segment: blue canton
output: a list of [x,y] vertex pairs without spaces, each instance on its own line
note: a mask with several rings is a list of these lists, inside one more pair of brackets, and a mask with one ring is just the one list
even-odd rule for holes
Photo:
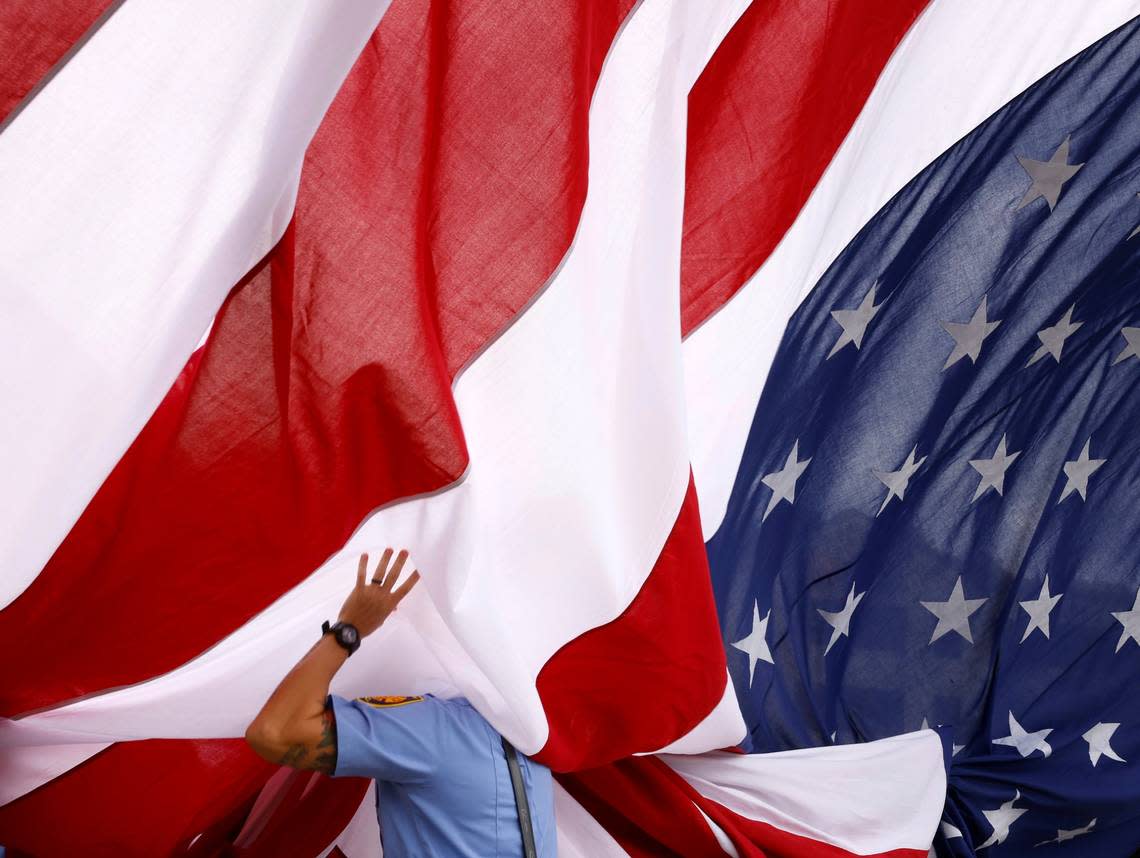
[[1140,846],[1140,203],[1140,29],[1138,18],[1086,50],[1022,93],[931,164],[874,217],[824,275],[790,321],[759,402],[726,516],[707,547],[728,660],[755,752],[872,740],[940,724],[949,736],[949,795],[937,849],[940,855],[1129,856]]

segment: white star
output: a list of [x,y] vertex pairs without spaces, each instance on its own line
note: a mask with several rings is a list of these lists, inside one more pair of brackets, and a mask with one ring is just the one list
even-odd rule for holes
[[1099,722],[1082,735],[1082,739],[1088,743],[1090,763],[1095,767],[1103,755],[1114,761],[1125,762],[1111,747],[1111,738],[1120,725],[1119,723],[1111,723]]
[[962,832],[955,826],[948,822],[943,821],[941,824],[941,831],[945,839],[963,838]]
[[859,350],[868,325],[883,304],[875,305],[874,301],[878,282],[876,281],[865,296],[858,308],[854,310],[846,309],[832,310],[831,314],[835,321],[840,324],[843,330],[827,357],[828,360],[849,343]]
[[1138,588],[1132,610],[1120,612],[1112,612],[1112,616],[1123,625],[1123,631],[1114,652],[1119,652],[1129,639],[1136,641],[1140,646],[1140,588]]
[[1037,335],[1042,343],[1025,366],[1030,366],[1043,358],[1047,354],[1051,355],[1059,364],[1063,347],[1066,339],[1082,326],[1084,322],[1073,322],[1071,317],[1075,309],[1075,305],[1070,307],[1059,322],[1038,332]]
[[[1140,328],[1136,327],[1122,327],[1120,333],[1125,338],[1127,345],[1115,358],[1112,365],[1115,365],[1131,357],[1135,357],[1140,358]],[[1140,230],[1140,226],[1136,229]]]
[[933,643],[946,634],[952,631],[956,632],[969,642],[973,643],[969,621],[969,617],[986,602],[988,598],[974,599],[965,599],[960,575],[956,580],[950,597],[945,601],[921,601],[920,604],[939,619],[928,645]]
[[943,326],[955,340],[955,346],[943,367],[944,371],[963,357],[969,356],[972,363],[977,363],[984,340],[1000,325],[1001,320],[987,321],[987,299],[984,297],[968,323],[942,322]]
[[772,494],[762,519],[766,520],[768,516],[781,501],[787,500],[790,504],[794,504],[796,482],[812,460],[810,457],[804,460],[798,460],[798,440],[797,438],[781,470],[763,476],[762,482],[772,490]]
[[750,671],[749,682],[750,687],[753,679],[755,667],[758,660],[774,663],[769,647],[766,641],[766,633],[771,611],[761,620],[758,609],[758,602],[754,602],[754,609],[752,627],[749,635],[739,641],[732,643],[732,646],[748,655]]
[[1089,477],[1097,470],[1106,463],[1108,459],[1090,459],[1090,453],[1091,437],[1086,443],[1079,457],[1075,460],[1066,462],[1063,467],[1067,482],[1065,487],[1058,501],[1059,504],[1074,491],[1078,492],[1082,500],[1086,499]]
[[818,612],[832,628],[832,633],[828,644],[825,650],[825,656],[840,637],[849,635],[849,627],[853,613],[865,595],[865,592],[857,594],[853,583],[844,605],[839,612],[831,612],[817,609]]
[[917,446],[915,446],[899,469],[892,472],[873,470],[874,475],[888,488],[888,493],[876,515],[881,514],[891,500],[896,497],[901,501],[904,497],[910,479],[926,460],[926,455],[915,461]]
[[1016,790],[1013,799],[1002,804],[998,809],[982,812],[993,830],[991,836],[977,848],[987,848],[993,845],[1002,843],[1008,838],[1011,825],[1022,815],[1027,812],[1028,808],[1015,808],[1015,804],[1020,798],[1020,791]]
[[1048,575],[1046,575],[1038,598],[1034,600],[1026,600],[1019,603],[1022,608],[1029,614],[1029,621],[1020,642],[1024,642],[1035,629],[1040,629],[1046,638],[1049,638],[1049,620],[1051,611],[1059,601],[1063,594],[1059,593],[1054,595],[1050,595]]
[[1068,830],[1058,829],[1056,838],[1037,843],[1035,846],[1039,846],[1051,844],[1059,844],[1076,838],[1076,837],[1090,833],[1096,825],[1097,819],[1093,818],[1088,824],[1080,828]]
[[1027,757],[1035,751],[1040,751],[1044,757],[1050,756],[1052,748],[1045,739],[1054,730],[1050,729],[1041,730],[1031,733],[1027,732],[1018,722],[1010,710],[1007,718],[1011,732],[1009,736],[992,740],[993,744],[1014,747],[1022,757]]
[[1051,212],[1057,204],[1062,186],[1075,175],[1084,164],[1067,164],[1071,144],[1068,135],[1048,161],[1043,162],[1021,156],[1016,156],[1018,161],[1032,179],[1032,184],[1017,207],[1018,210],[1039,197],[1045,197]]
[[984,459],[970,460],[969,464],[982,476],[971,502],[978,500],[989,489],[994,489],[1000,497],[1003,493],[1005,472],[1022,452],[1007,452],[1007,437],[1003,434],[992,458]]

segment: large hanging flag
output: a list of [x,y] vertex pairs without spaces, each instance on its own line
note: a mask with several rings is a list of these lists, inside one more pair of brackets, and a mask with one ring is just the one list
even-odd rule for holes
[[[364,785],[277,775],[232,740],[342,596],[351,554],[393,542],[411,545],[428,587],[342,677],[342,694],[407,688],[466,693],[515,743],[564,771],[559,830],[567,854],[926,854],[948,793],[939,728],[952,756],[945,838],[954,850],[1019,844],[1053,824],[1047,783],[1072,769],[1026,769],[994,784],[994,766],[1054,747],[1027,715],[992,711],[1049,656],[955,698],[979,663],[1004,666],[994,641],[1014,632],[1021,582],[1037,581],[1008,552],[1050,563],[1064,549],[1019,507],[1006,511],[1029,447],[1014,436],[965,460],[981,480],[963,514],[921,480],[936,469],[949,486],[960,437],[989,431],[978,413],[1024,382],[1052,409],[1066,339],[1094,317],[1033,299],[1058,319],[1024,321],[1005,345],[1025,362],[966,377],[1009,322],[992,310],[1022,287],[993,275],[1057,276],[1056,293],[1074,297],[1106,254],[1079,227],[1123,202],[1061,206],[1108,196],[1085,152],[1129,133],[1127,67],[1137,48],[1127,28],[1085,52],[921,172],[928,162],[1034,80],[1140,11],[1121,1],[1078,12],[937,2],[908,30],[925,3],[819,9],[817,4],[567,4],[536,22],[496,3],[344,4],[357,18],[313,7],[283,25],[269,5],[163,24],[132,0],[113,9],[0,135],[0,163],[23,168],[5,220],[11,304],[6,398],[15,404],[5,505],[23,524],[5,554],[3,778],[0,838],[47,855],[117,840],[126,852],[208,851],[234,837],[248,854],[374,848]],[[1055,846],[1082,835],[1114,855],[1128,849],[1128,779],[1103,802],[1092,788],[1073,792],[1065,807],[1102,813],[1098,823],[1059,821]],[[930,360],[936,334],[904,331],[905,307],[941,308],[977,291],[984,303],[938,321],[949,350],[932,378],[917,357],[893,374],[882,326]],[[964,568],[952,592],[915,595],[933,576],[891,564],[920,535]],[[884,494],[863,512],[856,459],[911,433],[915,443],[861,475]],[[1106,457],[1096,447],[1060,463],[1082,500]],[[915,651],[902,606],[937,622],[938,652]],[[1109,718],[1085,739],[1110,760],[1130,758]],[[132,821],[110,788],[147,792],[152,815]],[[944,646],[962,637],[962,614],[989,630],[965,655]],[[78,804],[90,818],[73,833],[41,824]],[[1062,112],[1073,127],[1046,153],[1036,135]],[[1101,170],[1126,171],[1132,151],[1114,142]],[[1005,552],[981,555],[969,527],[988,533]],[[911,404],[868,417],[883,390]],[[36,649],[17,646],[46,621],[56,630]],[[1066,581],[1097,573],[1073,551]],[[332,95],[380,16],[384,18],[327,111]],[[239,278],[199,349],[189,356],[224,293]],[[987,606],[971,587],[972,575],[994,579]],[[188,146],[164,146],[202,112]],[[234,52],[265,30],[263,55]],[[1081,268],[1059,252],[1067,240],[1082,248]],[[148,782],[160,770],[172,775],[164,795]],[[225,786],[204,801],[195,779]]]
[[964,842],[947,841],[955,855],[1007,842],[1009,854],[1082,836],[1071,854],[1127,855],[1140,844],[1140,773],[1127,763],[1140,749],[1140,702],[1129,690],[1140,673],[1136,525],[1130,513],[1138,485],[1134,424],[1140,407],[1137,345],[1140,200],[1140,21],[1133,21],[1049,74],[936,159],[874,216],[818,281],[789,321],[756,411],[726,513],[708,549],[730,666],[755,752],[865,741],[937,724],[949,725],[953,757],[946,818]]

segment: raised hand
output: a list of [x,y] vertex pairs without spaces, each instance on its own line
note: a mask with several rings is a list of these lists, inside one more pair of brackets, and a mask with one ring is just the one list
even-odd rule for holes
[[338,620],[355,626],[362,638],[378,629],[397,607],[399,603],[414,586],[420,577],[418,571],[414,571],[401,585],[395,587],[408,557],[407,550],[401,550],[392,564],[393,549],[388,548],[384,552],[370,581],[367,580],[368,554],[362,554],[359,560],[356,584],[341,608]]

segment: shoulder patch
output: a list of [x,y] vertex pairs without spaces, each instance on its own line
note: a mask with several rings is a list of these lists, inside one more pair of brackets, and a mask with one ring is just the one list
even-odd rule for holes
[[424,696],[367,696],[356,698],[360,701],[377,708],[387,708],[401,706],[422,701]]

